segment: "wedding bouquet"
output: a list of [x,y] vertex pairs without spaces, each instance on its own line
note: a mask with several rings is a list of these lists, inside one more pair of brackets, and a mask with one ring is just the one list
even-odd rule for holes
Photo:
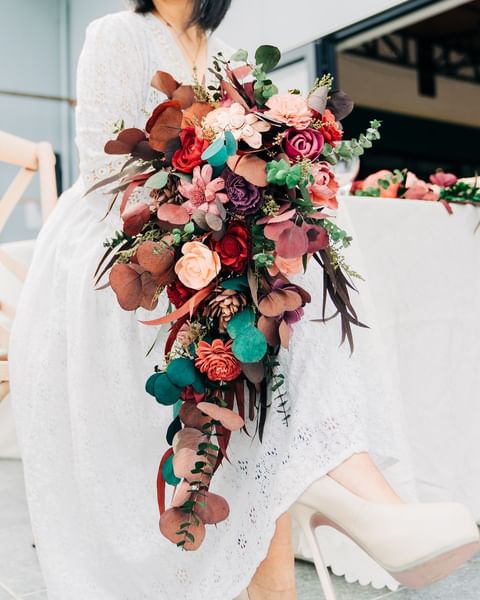
[[[341,320],[342,338],[353,348],[352,325],[361,325],[349,299],[350,274],[339,252],[351,240],[331,219],[330,211],[336,208],[338,184],[330,166],[340,158],[362,154],[379,136],[380,123],[375,121],[360,139],[344,143],[339,122],[351,112],[353,104],[343,92],[333,90],[331,76],[320,78],[305,97],[297,89],[281,94],[268,75],[278,64],[281,52],[273,46],[260,46],[251,62],[246,51],[240,50],[227,60],[222,54],[215,56],[211,70],[215,85],[181,85],[166,72],[156,72],[151,84],[168,98],[156,107],[143,130],[120,127],[117,137],[106,144],[106,153],[128,155],[120,173],[95,185],[90,191],[108,185],[114,201],[121,195],[120,212],[124,228],[104,244],[108,248],[97,271],[97,284],[107,272],[111,286],[123,310],[156,309],[160,294],[169,296],[168,313],[144,323],[151,326],[171,325],[164,350],[164,360],[146,382],[146,391],[162,405],[175,407],[166,438],[170,447],[160,461],[157,485],[161,532],[171,541],[188,550],[198,549],[205,535],[205,525],[219,523],[229,515],[228,501],[209,491],[211,479],[225,457],[232,430],[247,430],[247,414],[262,441],[268,408],[273,402],[288,426],[288,404],[283,389],[284,379],[277,356],[280,348],[287,348],[297,322],[303,318],[305,305],[311,301],[310,294],[291,279],[314,264],[323,270],[324,293],[322,317],[324,321],[328,296]],[[165,483],[176,487],[170,507],[165,510]]]

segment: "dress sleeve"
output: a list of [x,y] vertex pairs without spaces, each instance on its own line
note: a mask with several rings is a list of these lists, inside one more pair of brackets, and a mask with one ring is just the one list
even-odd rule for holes
[[119,170],[125,161],[125,157],[105,155],[104,148],[106,141],[114,137],[115,124],[123,120],[125,127],[142,126],[146,116],[142,113],[144,102],[144,93],[145,59],[140,50],[135,29],[132,23],[123,18],[122,12],[95,20],[87,28],[86,37],[79,61],[77,75],[76,142],[80,162],[79,169],[86,190],[96,182]]

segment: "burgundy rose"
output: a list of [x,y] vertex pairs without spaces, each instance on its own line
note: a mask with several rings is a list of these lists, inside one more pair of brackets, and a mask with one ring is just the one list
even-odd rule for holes
[[249,182],[241,176],[234,173],[228,166],[224,171],[222,175],[225,182],[225,189],[230,203],[236,213],[244,215],[254,214],[262,204],[264,199],[262,190]]
[[240,223],[230,223],[224,236],[215,243],[214,250],[219,254],[222,265],[229,270],[238,273],[244,272],[248,258],[248,254],[249,234],[245,226]]
[[310,128],[299,130],[290,127],[286,132],[284,140],[284,149],[289,158],[293,160],[300,159],[305,159],[314,160],[319,157],[323,149],[325,143],[323,134],[318,130]]
[[174,282],[167,286],[167,295],[171,303],[178,309],[194,295],[196,291],[189,288],[182,284],[180,280],[176,279]]
[[176,170],[186,173],[192,173],[195,167],[200,165],[204,162],[201,158],[201,155],[208,145],[208,141],[197,137],[194,127],[187,127],[180,132],[181,148],[175,152],[172,158],[172,164]]

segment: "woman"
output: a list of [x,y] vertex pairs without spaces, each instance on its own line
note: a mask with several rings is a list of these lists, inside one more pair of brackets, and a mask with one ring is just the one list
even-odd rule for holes
[[[154,486],[158,462],[165,449],[164,433],[171,416],[144,397],[143,386],[157,357],[144,358],[157,333],[138,324],[138,316],[120,310],[111,291],[94,291],[92,278],[106,238],[113,236],[121,221],[114,210],[104,219],[109,199],[98,192],[84,196],[85,190],[122,166],[103,153],[104,142],[111,137],[117,122],[139,127],[162,97],[148,85],[155,70],[166,70],[181,82],[204,78],[209,56],[229,49],[207,33],[219,26],[231,0],[136,0],[135,9],[107,16],[90,24],[78,69],[77,139],[81,177],[62,197],[39,237],[34,258],[18,311],[11,344],[11,381],[34,534],[50,600],[230,600],[241,593],[252,600],[296,600],[289,518],[286,511],[301,496],[297,514],[308,535],[308,522],[316,511],[348,532],[372,554],[402,575],[451,549],[454,562],[423,578],[425,583],[444,575],[466,557],[476,542],[476,530],[461,506],[448,505],[420,510],[404,504],[384,480],[367,451],[392,459],[398,454],[388,423],[394,421],[371,362],[367,377],[360,377],[364,368],[359,360],[348,361],[346,350],[338,350],[337,325],[315,328],[306,321],[297,328],[292,349],[281,360],[288,375],[291,415],[288,429],[274,410],[269,413],[263,443],[239,433],[231,437],[230,462],[223,465],[216,476],[213,488],[229,500],[232,515],[212,530],[196,553],[180,552],[159,534]],[[403,557],[398,564],[383,555],[384,545]],[[384,532],[372,542],[371,531]],[[316,281],[310,280],[306,286],[319,288]],[[363,519],[351,519],[362,511]],[[450,520],[450,530],[441,524]]]

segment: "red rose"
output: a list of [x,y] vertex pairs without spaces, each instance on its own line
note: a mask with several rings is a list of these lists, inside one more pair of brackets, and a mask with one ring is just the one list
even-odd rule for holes
[[236,273],[244,272],[248,258],[248,246],[250,237],[248,231],[245,226],[237,222],[229,223],[226,233],[221,239],[215,243],[214,250],[219,254],[222,265],[229,270]]
[[189,288],[182,284],[180,280],[176,279],[174,282],[167,286],[167,295],[170,301],[177,309],[179,308],[197,292]]
[[174,153],[172,160],[172,164],[176,170],[186,173],[191,173],[195,167],[200,165],[205,161],[202,161],[201,156],[208,145],[208,141],[197,137],[194,127],[187,127],[181,131],[180,138],[182,147]]
[[325,142],[335,147],[335,142],[341,140],[343,136],[343,131],[339,125],[336,121],[334,114],[328,109],[326,109],[322,117],[322,125],[320,130],[324,137]]

